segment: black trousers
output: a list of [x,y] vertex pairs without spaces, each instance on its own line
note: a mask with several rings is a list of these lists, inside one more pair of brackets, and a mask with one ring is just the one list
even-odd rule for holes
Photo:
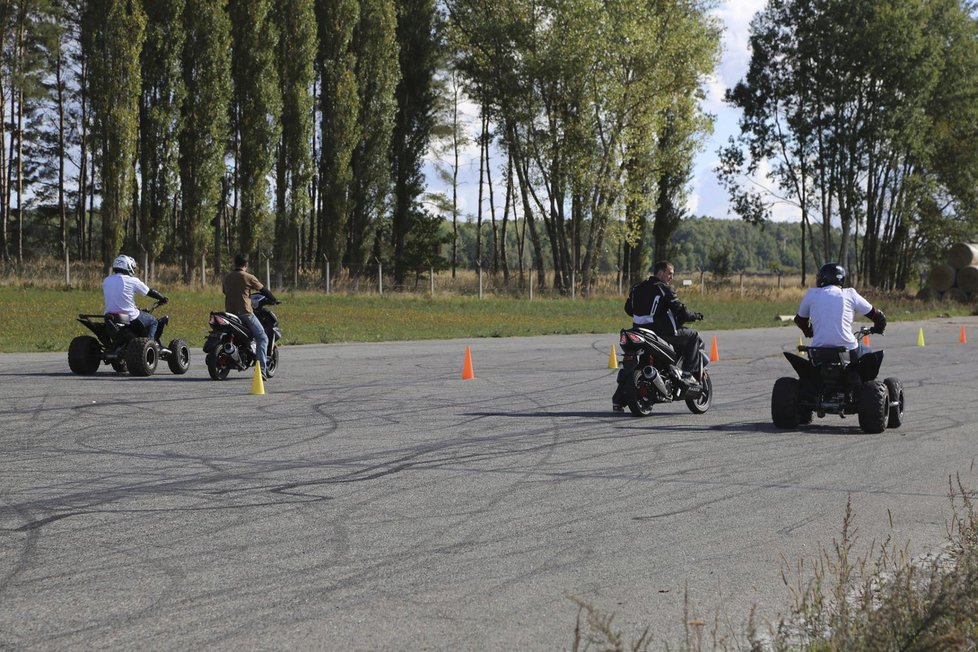
[[703,350],[704,345],[697,331],[693,329],[683,327],[678,330],[676,336],[662,336],[682,357],[682,370],[692,373],[698,370],[699,364],[698,360],[699,356],[699,351]]

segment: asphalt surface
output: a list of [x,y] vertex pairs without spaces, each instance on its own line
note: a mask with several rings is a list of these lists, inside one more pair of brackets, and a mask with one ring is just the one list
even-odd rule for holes
[[[885,349],[883,375],[902,378],[908,403],[904,426],[878,435],[863,435],[855,418],[826,417],[799,431],[778,431],[770,422],[770,391],[776,378],[791,372],[781,353],[797,344],[798,330],[788,326],[748,331],[702,331],[708,344],[716,335],[721,359],[712,365],[716,399],[709,413],[693,416],[683,403],[659,406],[645,419],[610,412],[616,372],[606,367],[615,334],[481,340],[286,347],[264,396],[251,395],[251,373],[235,373],[225,382],[210,381],[198,349],[186,377],[164,369],[148,379],[115,376],[107,366],[92,378],[71,375],[65,354],[0,354],[0,649],[134,649],[555,650],[572,646],[578,599],[615,615],[614,625],[635,638],[649,624],[658,643],[679,641],[686,601],[691,615],[743,626],[753,604],[764,622],[791,603],[780,574],[785,560],[812,559],[839,534],[847,501],[851,499],[859,548],[891,536],[917,554],[934,550],[943,541],[949,475],[977,488],[978,317],[892,324],[872,345]],[[471,345],[476,379],[461,380],[465,346]],[[962,324],[974,335],[975,344],[958,342]],[[922,327],[927,346],[916,345]]]

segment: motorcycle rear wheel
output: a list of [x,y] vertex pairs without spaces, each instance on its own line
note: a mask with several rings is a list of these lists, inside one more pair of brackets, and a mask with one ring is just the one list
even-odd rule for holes
[[206,356],[205,362],[211,379],[217,381],[225,380],[230,372],[230,368],[228,365],[220,366],[218,365],[217,356],[212,353]]
[[702,389],[698,398],[690,398],[685,401],[688,408],[693,414],[702,414],[706,412],[712,404],[713,389],[711,376],[703,369],[701,383]]
[[279,353],[277,345],[273,344],[271,353],[267,355],[267,368],[264,372],[268,378],[272,378],[275,374],[278,366],[279,358]]
[[642,376],[641,370],[636,369],[632,378],[633,385],[630,398],[627,403],[629,410],[634,416],[641,417],[649,416],[655,403],[652,399],[639,395],[638,381]]

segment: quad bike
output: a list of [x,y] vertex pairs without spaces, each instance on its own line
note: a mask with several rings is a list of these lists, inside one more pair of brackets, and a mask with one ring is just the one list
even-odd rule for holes
[[698,367],[694,378],[683,378],[681,358],[670,344],[652,331],[644,328],[621,329],[619,342],[623,352],[622,366],[618,374],[618,388],[613,399],[614,406],[626,405],[634,416],[649,416],[655,404],[683,400],[692,413],[703,414],[711,407],[713,392],[712,380],[706,369],[709,359],[703,350],[701,341],[698,353]]
[[[225,380],[232,369],[241,371],[254,366],[258,360],[255,348],[255,341],[248,325],[235,314],[226,312],[211,312],[209,319],[211,330],[205,341],[203,349],[209,376],[214,380]],[[283,336],[277,316],[266,307],[271,303],[266,296],[257,293],[250,296],[254,313],[268,334],[267,369],[262,370],[267,378],[272,378],[277,371],[279,356],[277,341]]]
[[[845,347],[817,347],[798,345],[798,351],[807,354],[803,356],[788,352],[783,352],[799,377],[782,377],[777,380],[772,391],[771,408],[772,420],[777,427],[786,429],[812,423],[814,413],[820,418],[828,414],[836,414],[843,418],[850,414],[857,414],[860,427],[867,433],[881,433],[887,428],[897,428],[903,423],[905,402],[902,382],[893,376],[881,381],[877,379],[884,351],[868,352],[854,361]],[[859,338],[876,331],[865,326],[854,334]]]
[[[168,321],[168,316],[160,317],[154,340],[147,337],[143,323],[123,314],[107,313],[103,314],[80,314],[77,319],[94,333],[95,337],[87,335],[75,337],[70,344],[68,352],[69,367],[74,374],[91,375],[96,373],[101,363],[109,364],[117,373],[128,373],[133,376],[149,376],[154,374],[160,359],[166,361],[172,373],[182,375],[188,371],[190,355],[187,343],[181,339],[173,339],[167,347],[162,347],[160,338]],[[146,312],[153,312],[161,302],[156,302]]]

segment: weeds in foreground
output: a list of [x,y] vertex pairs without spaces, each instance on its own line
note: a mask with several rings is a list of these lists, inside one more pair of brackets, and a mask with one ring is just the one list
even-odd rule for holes
[[[900,546],[888,538],[861,556],[854,554],[857,539],[851,503],[847,504],[840,536],[808,567],[803,560],[795,564],[791,580],[786,569],[781,572],[792,599],[788,613],[759,633],[753,611],[739,635],[732,626],[721,627],[718,614],[708,640],[704,640],[705,621],[689,618],[687,596],[684,621],[685,639],[675,648],[684,651],[723,650],[840,652],[888,650],[927,651],[978,649],[978,514],[975,509],[975,492],[967,491],[958,477],[948,479],[951,517],[946,524],[946,542],[938,552],[922,557],[910,558],[906,545]],[[651,650],[652,637],[647,629],[632,641],[614,626],[613,617],[574,597],[579,610],[572,647],[573,652],[593,651],[610,652]]]

